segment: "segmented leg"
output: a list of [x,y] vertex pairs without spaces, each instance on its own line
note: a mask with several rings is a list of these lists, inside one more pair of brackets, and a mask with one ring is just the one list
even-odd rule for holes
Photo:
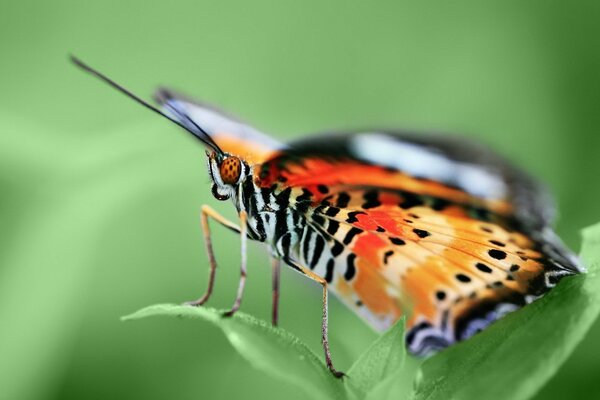
[[272,325],[277,327],[278,323],[278,319],[279,297],[280,275],[280,259],[273,257],[271,258],[272,276]]
[[322,285],[323,291],[322,297],[323,307],[322,324],[321,329],[322,339],[322,343],[325,355],[326,364],[329,369],[336,378],[341,378],[346,375],[342,372],[335,369],[332,362],[328,339],[328,298],[327,283],[325,279],[317,275],[310,270],[290,260],[286,260],[290,265],[306,276]]
[[215,280],[217,263],[214,254],[210,232],[208,217],[213,219],[222,225],[236,232],[241,233],[241,229],[240,227],[224,218],[208,205],[203,205],[201,209],[201,226],[203,233],[205,246],[209,261],[209,278],[207,290],[200,298],[194,301],[191,301],[184,303],[193,306],[199,306],[205,303],[211,296]]
[[223,313],[223,315],[228,317],[232,315],[239,310],[241,303],[243,295],[245,284],[247,272],[246,268],[247,264],[247,212],[242,210],[239,215],[240,219],[240,230],[241,252],[240,278],[236,298],[233,305],[231,309]]

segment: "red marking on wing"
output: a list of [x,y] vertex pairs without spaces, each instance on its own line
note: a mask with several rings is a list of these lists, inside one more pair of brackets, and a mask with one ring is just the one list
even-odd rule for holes
[[380,250],[388,247],[389,243],[382,237],[373,233],[365,233],[357,238],[353,248],[353,251],[360,259],[369,264],[370,268],[377,269],[379,268],[382,259],[378,257]]
[[429,195],[461,203],[467,203],[486,207],[492,211],[508,215],[512,208],[509,202],[498,200],[486,200],[474,197],[462,190],[445,185],[439,182],[415,178],[401,172],[387,169],[381,166],[365,164],[355,160],[327,160],[319,158],[304,158],[297,162],[290,161],[278,166],[278,158],[276,157],[267,161],[258,173],[257,180],[262,187],[269,187],[275,183],[293,187],[302,187],[307,188],[313,192],[317,201],[325,197],[315,189],[320,185],[339,188],[347,186],[361,187],[368,186],[380,188],[395,189],[406,191],[422,195]]

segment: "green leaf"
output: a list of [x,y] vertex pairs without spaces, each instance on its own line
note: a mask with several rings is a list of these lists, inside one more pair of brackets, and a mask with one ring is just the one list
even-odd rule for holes
[[276,378],[281,379],[302,388],[313,398],[321,398],[326,399],[347,397],[342,379],[334,378],[321,359],[296,337],[281,328],[275,328],[266,322],[240,312],[229,318],[225,318],[221,316],[222,311],[206,307],[196,307],[167,304],[149,306],[121,319],[126,320],[131,320],[154,316],[167,316],[184,318],[197,319],[209,322],[221,329],[234,348],[248,361],[255,367]]
[[418,368],[420,361],[413,358],[407,358],[401,368],[378,383],[367,393],[366,400],[399,400],[408,399],[412,393],[415,375],[418,370]]
[[404,364],[406,356],[406,352],[404,341],[405,318],[402,318],[390,329],[373,343],[358,359],[353,365],[348,372],[349,380],[349,385],[354,393],[360,398],[365,398],[367,394],[383,381],[392,376],[398,379],[401,374]]
[[600,223],[585,230],[582,256],[584,263],[588,268],[588,273],[564,279],[544,297],[497,322],[480,334],[433,357],[423,364],[421,378],[416,386],[415,399],[527,399],[536,393],[555,373],[583,338],[600,312]]

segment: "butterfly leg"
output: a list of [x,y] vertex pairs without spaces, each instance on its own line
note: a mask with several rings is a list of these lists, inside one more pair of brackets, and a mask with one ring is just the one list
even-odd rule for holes
[[241,229],[240,227],[224,218],[208,205],[203,205],[201,209],[201,226],[203,233],[205,245],[209,261],[209,278],[207,290],[198,300],[186,302],[185,304],[193,306],[199,306],[205,303],[211,296],[214,285],[217,265],[213,249],[209,225],[209,218],[213,219],[222,225],[236,232],[241,233]]
[[329,369],[336,378],[341,378],[346,375],[342,371],[338,371],[334,368],[329,347],[328,338],[328,298],[327,281],[314,273],[309,269],[302,266],[290,260],[285,259],[287,263],[304,275],[322,285],[323,292],[322,295],[323,312],[322,316],[321,335],[322,343],[325,355],[326,364]]
[[231,309],[223,313],[223,316],[229,317],[239,310],[244,291],[247,272],[246,265],[247,267],[247,212],[242,210],[239,215],[240,219],[240,228],[241,254],[240,277],[237,294],[233,305]]
[[272,325],[277,327],[278,323],[279,294],[280,280],[280,258],[271,257],[272,277]]

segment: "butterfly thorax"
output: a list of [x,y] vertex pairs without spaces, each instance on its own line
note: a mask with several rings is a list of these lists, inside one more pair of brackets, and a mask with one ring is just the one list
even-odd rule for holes
[[276,185],[268,187],[262,187],[258,178],[251,166],[251,173],[245,178],[240,187],[237,205],[238,209],[244,209],[248,214],[248,226],[251,238],[269,244],[272,252],[275,256],[287,260],[294,255],[306,224],[305,219],[295,207],[296,199],[291,188],[282,188]]
[[[280,258],[287,259],[292,256],[298,245],[305,224],[298,211],[294,206],[296,200],[292,195],[292,189],[284,189],[276,185],[265,187],[261,186],[260,178],[255,174],[255,167],[238,157],[227,154],[221,155],[209,154],[208,161],[209,174],[213,182],[212,191],[215,198],[222,201],[231,199],[238,212],[246,211],[248,217],[247,222],[248,234],[251,239],[269,244],[274,255]],[[239,169],[236,162],[228,160],[239,160]]]

